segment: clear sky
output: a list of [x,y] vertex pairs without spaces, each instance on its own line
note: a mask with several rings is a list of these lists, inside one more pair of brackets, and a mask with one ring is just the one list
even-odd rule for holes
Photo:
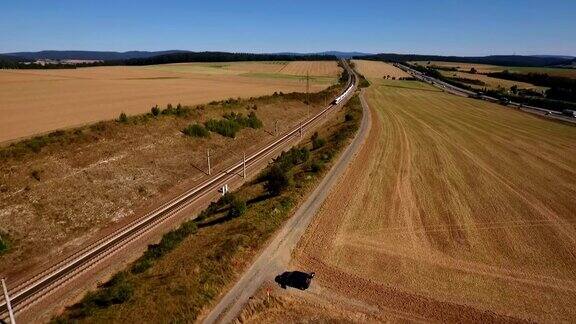
[[307,1],[258,1],[242,0],[232,1],[210,0],[197,1],[101,0],[15,0],[0,4],[0,52],[51,50],[166,50],[170,49],[239,51],[244,52],[312,52],[328,50],[460,55],[521,54],[551,54],[576,55],[576,0],[550,0],[544,1],[522,0],[421,0]]

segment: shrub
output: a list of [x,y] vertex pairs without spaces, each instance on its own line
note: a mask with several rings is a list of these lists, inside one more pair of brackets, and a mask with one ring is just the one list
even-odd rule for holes
[[314,159],[310,165],[310,171],[314,173],[318,173],[319,172],[324,168],[324,163],[321,161],[315,160]]
[[128,122],[128,118],[126,114],[123,112],[119,115],[118,122],[122,123],[126,123]]
[[153,262],[172,250],[182,241],[188,236],[196,232],[197,228],[195,221],[189,221],[184,223],[177,229],[166,233],[158,244],[153,244],[149,245],[147,250],[132,266],[130,271],[133,273],[140,273],[152,266]]
[[267,174],[266,177],[265,189],[272,195],[276,196],[283,192],[287,188],[289,187],[290,183],[290,179],[287,171],[283,170],[280,166],[275,164],[271,168]]
[[319,136],[318,132],[315,132],[312,136],[311,138],[313,150],[315,150],[322,147],[326,144],[326,140],[320,137]]
[[228,212],[228,217],[234,218],[243,215],[246,211],[247,207],[245,201],[233,196],[233,198],[230,204],[230,208]]
[[204,123],[205,127],[209,130],[217,133],[223,136],[234,138],[236,134],[241,128],[241,127],[236,121],[232,120],[225,119],[221,120],[210,119]]
[[205,127],[200,124],[191,124],[182,130],[182,134],[183,133],[188,136],[195,137],[208,137],[210,136],[209,132]]
[[349,113],[346,113],[345,116],[345,121],[348,122],[353,121],[354,119],[353,115]]
[[161,113],[160,109],[157,105],[151,108],[151,112],[153,116],[157,116]]
[[162,109],[162,114],[167,115],[175,114],[174,113],[174,109],[172,105],[173,104],[168,104],[166,108],[163,111]]

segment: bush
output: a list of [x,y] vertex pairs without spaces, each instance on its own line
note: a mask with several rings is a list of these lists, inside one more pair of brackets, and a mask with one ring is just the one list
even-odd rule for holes
[[354,119],[353,115],[349,113],[346,113],[345,116],[345,121],[348,122],[353,121]]
[[153,244],[149,245],[147,250],[132,266],[130,270],[133,273],[139,273],[143,272],[151,266],[152,266],[153,262],[172,250],[182,241],[188,236],[196,232],[198,227],[194,221],[187,221],[181,225],[178,229],[166,233],[158,244]]
[[310,171],[314,173],[318,173],[319,172],[324,168],[324,164],[322,161],[314,160],[310,165]]
[[205,127],[209,130],[217,133],[223,136],[234,138],[236,134],[241,128],[241,127],[236,121],[232,120],[225,119],[221,120],[210,119],[204,123]]
[[322,147],[326,144],[326,140],[320,137],[319,136],[318,132],[315,132],[312,136],[311,138],[313,150],[315,150]]
[[118,122],[122,123],[126,123],[128,122],[128,118],[126,114],[123,112],[119,115]]
[[167,109],[162,110],[162,114],[167,115],[175,114],[173,113],[175,112],[173,107],[172,104],[168,104],[166,108]]
[[287,188],[289,187],[290,183],[290,179],[287,171],[283,170],[280,166],[275,164],[271,168],[267,174],[266,177],[265,189],[272,195],[276,196],[283,192]]
[[234,196],[233,196],[232,200],[230,203],[230,208],[227,215],[232,218],[238,217],[242,215],[246,212],[247,208],[246,202]]
[[208,137],[210,136],[209,132],[205,127],[200,124],[191,124],[182,130],[182,134],[183,133],[188,136],[195,137]]
[[161,113],[160,109],[157,105],[151,108],[151,112],[153,116],[157,116]]

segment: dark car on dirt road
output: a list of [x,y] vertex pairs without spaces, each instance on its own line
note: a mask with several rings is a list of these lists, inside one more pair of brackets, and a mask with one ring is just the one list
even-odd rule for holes
[[287,285],[289,287],[297,288],[301,290],[307,289],[310,285],[311,281],[316,273],[312,272],[293,271],[289,272],[288,271],[276,276],[275,280],[282,288],[286,289]]

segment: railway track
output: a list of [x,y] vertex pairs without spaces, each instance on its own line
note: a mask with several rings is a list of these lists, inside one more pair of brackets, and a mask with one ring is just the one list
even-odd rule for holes
[[[12,307],[16,313],[45,296],[49,291],[73,278],[91,266],[111,255],[133,241],[152,230],[161,223],[204,196],[211,193],[225,183],[242,172],[245,162],[240,162],[208,179],[199,185],[185,192],[133,222],[90,244],[56,264],[11,288],[9,294]],[[318,113],[251,155],[246,157],[245,166],[248,168],[267,158],[276,150],[286,144],[296,136],[300,136],[303,130],[317,122],[333,108],[349,97],[356,82],[356,77],[345,63],[345,67],[349,72],[349,78],[345,91],[341,94],[330,104]],[[3,300],[0,304],[0,319],[8,317],[7,303]]]

